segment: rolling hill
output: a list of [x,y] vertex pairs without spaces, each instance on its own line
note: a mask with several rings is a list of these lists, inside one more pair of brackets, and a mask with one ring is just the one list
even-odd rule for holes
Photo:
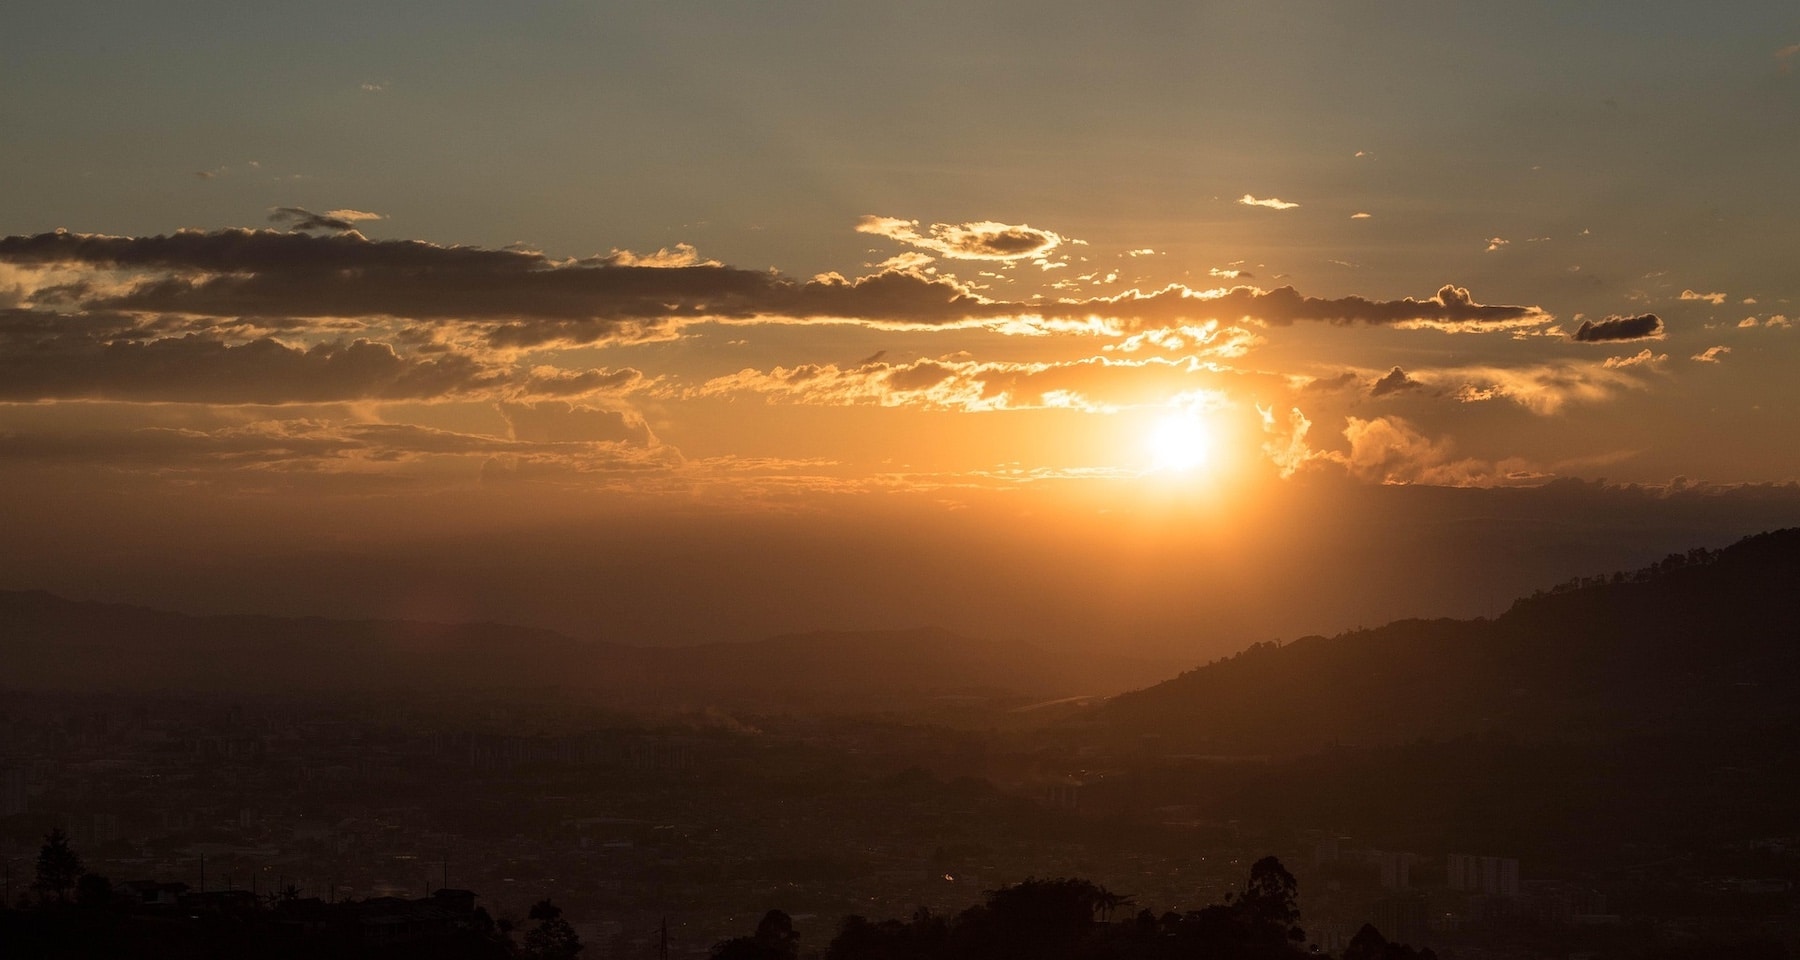
[[1093,713],[1092,722],[1115,739],[1160,741],[1169,752],[1293,755],[1335,745],[1369,746],[1494,733],[1529,740],[1591,741],[1645,735],[1793,737],[1800,724],[1800,529],[1752,536],[1722,550],[1677,555],[1634,573],[1588,578],[1522,600],[1496,619],[1400,621],[1373,629],[1257,646],[1144,690],[1120,695]]

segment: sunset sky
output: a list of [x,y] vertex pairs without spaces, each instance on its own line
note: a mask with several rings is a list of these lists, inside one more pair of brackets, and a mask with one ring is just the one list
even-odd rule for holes
[[985,633],[1180,638],[1204,615],[1219,645],[1409,613],[1492,613],[1520,589],[1800,520],[1800,8],[1789,2],[1677,2],[847,3],[592,0],[554,3],[12,3],[0,48],[0,478],[15,539],[0,585],[187,608],[505,619],[650,642],[932,622]]

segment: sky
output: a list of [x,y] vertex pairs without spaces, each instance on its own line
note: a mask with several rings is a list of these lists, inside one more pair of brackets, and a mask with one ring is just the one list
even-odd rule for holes
[[196,610],[501,619],[644,643],[739,639],[783,630],[941,625],[991,635],[1203,650],[1400,616],[1492,613],[1536,586],[1800,521],[1799,277],[1800,9],[1783,2],[870,3],[588,2],[534,3],[13,3],[0,42],[0,520],[13,534],[0,585]]

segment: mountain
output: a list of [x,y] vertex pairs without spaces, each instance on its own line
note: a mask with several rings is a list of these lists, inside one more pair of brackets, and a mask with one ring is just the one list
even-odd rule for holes
[[260,693],[561,690],[594,693],[622,706],[695,707],[717,704],[762,707],[796,706],[835,709],[891,709],[942,698],[975,697],[1018,700],[1113,693],[1169,675],[1165,663],[1112,658],[1103,662],[1039,649],[972,639],[939,629],[799,634],[752,642],[664,648],[581,641],[554,632],[489,623],[461,624],[259,616],[191,616],[126,605],[72,601],[41,592],[0,592],[0,686],[18,689]]
[[1287,644],[1262,644],[1154,686],[1117,697],[1089,715],[1091,726],[1119,742],[1154,742],[1170,753],[1294,755],[1333,745],[1371,746],[1494,734],[1534,741],[1593,742],[1629,737],[1754,738],[1794,742],[1800,721],[1800,529],[1754,535],[1722,550],[1675,555],[1635,573],[1588,578],[1519,601],[1494,620],[1408,620],[1331,637],[1310,636]]

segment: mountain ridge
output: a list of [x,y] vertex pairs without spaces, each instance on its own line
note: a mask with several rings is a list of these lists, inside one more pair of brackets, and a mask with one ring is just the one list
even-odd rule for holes
[[1604,739],[1699,718],[1735,730],[1761,722],[1791,728],[1800,696],[1800,592],[1800,528],[1749,536],[1722,550],[1671,556],[1635,573],[1591,578],[1518,600],[1498,618],[1467,620],[1400,620],[1380,627],[1255,646],[1152,687],[1119,695],[1098,709],[1090,720],[1116,737],[1161,739],[1169,748],[1260,754],[1297,754],[1334,744],[1381,744],[1494,732],[1536,739]]

